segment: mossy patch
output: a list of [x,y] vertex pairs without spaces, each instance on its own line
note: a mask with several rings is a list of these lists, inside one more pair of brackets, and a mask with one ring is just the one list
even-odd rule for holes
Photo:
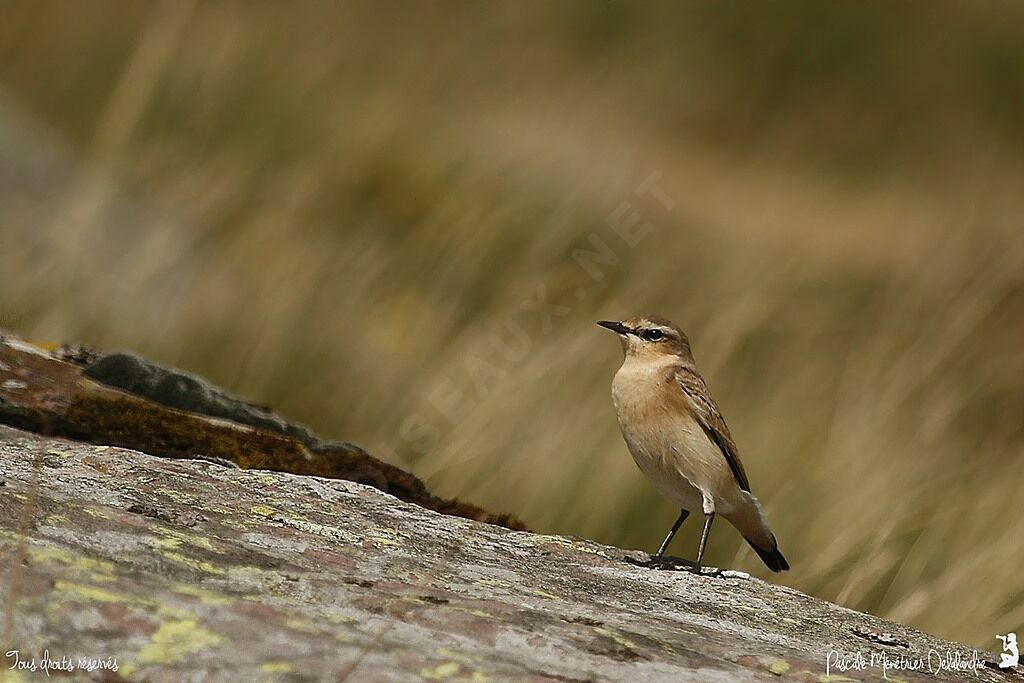
[[[125,392],[137,385],[121,371],[116,389],[83,376],[83,368],[47,356],[44,352],[29,352],[0,341],[0,360],[9,368],[16,369],[25,388],[9,395],[0,390],[0,423],[48,435],[55,435],[96,444],[128,448],[158,456],[182,459],[204,458],[228,461],[244,469],[257,469],[348,480],[372,486],[404,500],[443,513],[491,523],[514,529],[526,529],[519,520],[508,514],[493,515],[475,506],[453,499],[443,499],[431,494],[421,480],[406,471],[379,460],[352,444],[321,440],[302,426],[291,424],[265,410],[255,410],[266,419],[233,422],[224,411],[224,400],[235,401],[247,415],[253,408],[210,385],[207,392],[188,392],[189,401],[161,403],[165,395],[158,392],[150,398]],[[165,369],[138,358],[125,368],[136,368],[148,378],[144,385],[158,375],[161,390],[183,383],[192,386],[203,381],[180,371]]]

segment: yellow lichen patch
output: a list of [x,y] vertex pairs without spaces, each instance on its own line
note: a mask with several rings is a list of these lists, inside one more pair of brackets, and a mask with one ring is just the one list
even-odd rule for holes
[[54,584],[54,591],[63,594],[73,600],[95,602],[124,604],[159,612],[181,614],[173,608],[161,605],[155,600],[121,594],[91,585],[70,582],[58,579]]
[[168,619],[181,620],[193,618],[195,617],[194,613],[186,609],[165,604],[160,604],[157,606],[156,615],[162,619]]
[[288,516],[280,518],[289,526],[297,530],[318,535],[329,539],[336,540],[342,536],[342,532],[337,528],[317,523],[295,516]]
[[621,646],[633,651],[636,651],[640,649],[636,643],[616,632],[610,629],[603,627],[596,627],[595,631],[610,638]]
[[780,676],[788,672],[791,667],[789,663],[783,660],[775,660],[769,663],[768,668],[769,672],[775,675]]
[[176,552],[164,552],[163,556],[169,559],[180,563],[202,572],[211,574],[222,575],[228,574],[226,569],[216,566],[209,562],[188,557]]
[[540,534],[524,535],[524,544],[533,546],[549,544],[562,546],[576,551],[594,554],[601,554],[601,553],[582,542],[563,537]]
[[222,605],[230,603],[232,599],[224,595],[188,584],[179,584],[172,589],[177,593],[188,596],[198,598],[201,603],[209,605]]
[[345,644],[354,644],[363,642],[361,638],[355,636],[349,633],[334,633],[334,639],[339,642]]
[[[296,598],[271,590],[270,593],[274,595],[275,603],[279,605],[297,607],[307,607],[308,603],[302,601]],[[245,600],[259,604],[260,600],[258,597],[249,597]]]
[[256,567],[248,566],[233,566],[228,569],[228,575],[233,581],[262,580],[264,576],[264,572]]
[[272,507],[261,505],[251,506],[249,512],[251,514],[264,517],[276,516],[281,514],[279,511]]
[[400,545],[398,541],[383,537],[377,536],[370,539],[375,545],[395,546]]
[[564,600],[561,597],[545,591],[538,589],[532,589],[531,593],[539,597],[555,600]]
[[450,609],[456,611],[467,613],[478,617],[492,619],[496,619],[498,616],[480,609],[458,606],[451,606]]
[[443,680],[451,678],[459,672],[460,668],[459,663],[450,661],[431,668],[424,668],[419,672],[422,677],[429,680]]
[[113,562],[93,558],[77,554],[58,548],[32,548],[28,551],[33,561],[37,563],[56,562],[87,571],[104,574],[113,573],[115,566]]
[[128,602],[132,602],[132,600],[126,596],[103,589],[83,584],[73,583],[61,580],[57,580],[54,584],[54,590],[63,593],[67,593],[82,599],[95,602],[119,603]]
[[234,528],[243,531],[250,531],[257,528],[259,526],[259,522],[246,517],[225,517],[220,521],[222,525]]
[[66,515],[60,514],[50,514],[45,517],[42,524],[49,525],[56,525],[66,523],[70,521]]
[[161,527],[157,527],[154,531],[163,537],[156,542],[162,547],[167,547],[171,548],[180,546],[182,542],[213,552],[218,552],[210,539],[196,534],[188,534],[172,529]]
[[296,523],[305,523],[309,521],[307,516],[298,513],[293,511],[286,514],[282,513],[281,517],[285,521]]
[[138,662],[167,665],[180,661],[190,654],[219,645],[222,640],[220,636],[199,626],[195,619],[186,619],[162,624],[143,648],[138,653]]
[[286,626],[292,629],[302,631],[308,633],[315,633],[319,632],[315,625],[309,620],[298,618],[287,619]]
[[283,674],[292,672],[292,667],[289,663],[281,661],[269,661],[261,664],[261,670],[266,673],[271,674]]
[[427,601],[420,597],[415,595],[410,595],[400,595],[394,598],[389,599],[385,601],[386,606],[397,602],[401,602],[417,604],[427,604]]
[[103,583],[110,583],[115,581],[116,577],[112,575],[108,574],[103,574],[95,572],[89,572],[88,576],[89,580],[96,582]]
[[344,615],[333,613],[329,613],[323,616],[326,620],[333,624],[344,624],[353,623],[355,619]]
[[41,564],[51,562],[59,562],[88,575],[89,581],[103,584],[110,583],[115,580],[114,570],[115,564],[107,560],[98,560],[84,555],[80,555],[56,548],[33,548],[29,550],[29,555],[34,563]]

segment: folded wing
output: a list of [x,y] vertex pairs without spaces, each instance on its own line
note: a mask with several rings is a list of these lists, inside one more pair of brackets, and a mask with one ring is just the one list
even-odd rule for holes
[[702,378],[694,369],[685,366],[676,371],[675,379],[682,390],[701,426],[711,441],[716,444],[724,456],[740,488],[745,491],[750,491],[750,485],[739,457],[738,450],[732,438],[727,425]]

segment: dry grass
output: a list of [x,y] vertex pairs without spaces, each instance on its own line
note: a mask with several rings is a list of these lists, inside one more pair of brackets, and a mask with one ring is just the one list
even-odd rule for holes
[[[336,438],[352,439],[428,478],[436,492],[515,512],[538,530],[579,534],[626,546],[653,548],[675,515],[635,471],[617,431],[608,394],[619,346],[593,320],[656,310],[682,323],[739,443],[751,477],[794,569],[782,580],[804,591],[984,647],[1024,622],[1022,486],[1024,482],[1024,254],[1019,63],[1022,55],[1009,28],[1023,11],[1011,4],[905,6],[899,11],[862,4],[774,3],[758,10],[717,3],[634,9],[616,3],[475,5],[191,4],[9,2],[0,29],[0,87],[68,144],[53,151],[54,164],[75,164],[71,175],[23,172],[31,164],[8,145],[0,207],[0,325],[37,340],[82,339],[103,348],[125,347],[198,372]],[[652,225],[651,234],[630,249],[606,226],[607,217],[626,200]],[[736,534],[721,527],[712,538],[711,560],[762,571]],[[572,256],[596,234],[618,258],[595,279]],[[650,172],[659,172],[673,209],[634,190]],[[546,331],[532,305],[539,288],[562,309]]]

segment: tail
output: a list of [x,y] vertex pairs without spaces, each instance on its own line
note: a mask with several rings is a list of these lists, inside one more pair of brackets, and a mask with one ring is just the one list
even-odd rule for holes
[[786,571],[790,569],[788,562],[779,550],[776,539],[769,527],[763,511],[756,497],[744,491],[744,501],[728,518],[758,555],[767,567],[774,572]]
[[[774,548],[770,550],[764,550],[753,544],[748,542],[768,568],[774,572],[780,572],[789,570],[790,566],[785,558],[779,550],[776,542]],[[773,536],[772,540],[775,540]]]

